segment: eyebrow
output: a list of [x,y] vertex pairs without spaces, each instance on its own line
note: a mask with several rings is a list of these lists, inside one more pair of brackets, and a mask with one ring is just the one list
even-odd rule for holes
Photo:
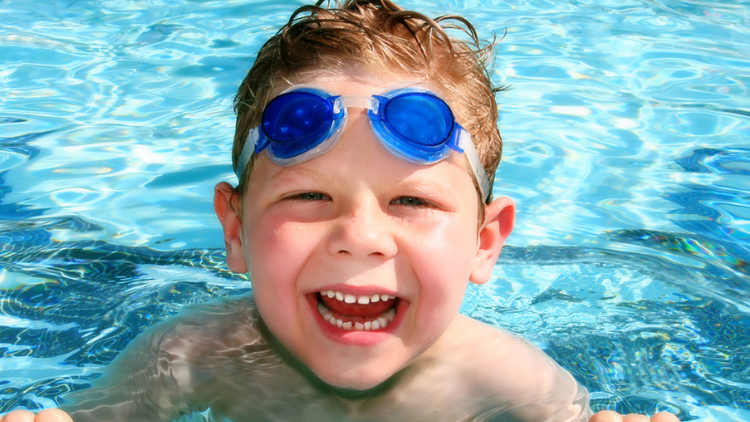
[[[307,168],[298,166],[291,166],[284,168],[276,174],[271,177],[267,184],[272,190],[276,187],[294,183],[300,180],[309,180],[317,184],[324,186],[336,186],[342,177],[339,175],[322,172]],[[443,196],[451,196],[454,192],[444,184],[436,183],[432,180],[428,180],[418,174],[418,169],[410,174],[386,186],[387,189],[392,190],[408,189],[416,194],[422,193],[431,194],[435,194]]]
[[276,174],[272,176],[268,182],[268,185],[272,187],[276,185],[283,185],[288,183],[292,183],[300,179],[312,180],[321,183],[333,183],[336,178],[324,177],[319,172],[309,169],[297,166],[291,166],[289,167],[285,167]]
[[391,185],[390,188],[396,189],[403,188],[408,188],[427,193],[437,193],[441,195],[452,195],[452,190],[448,188],[445,184],[437,183],[433,181],[427,181],[422,177],[417,174],[419,172],[413,172],[413,173]]

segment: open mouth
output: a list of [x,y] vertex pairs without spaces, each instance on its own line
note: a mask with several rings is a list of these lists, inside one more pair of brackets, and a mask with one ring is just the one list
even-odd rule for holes
[[317,292],[317,308],[322,318],[331,325],[344,330],[367,331],[383,330],[396,318],[396,309],[400,299],[394,296],[384,294],[362,295],[354,295],[331,290]]

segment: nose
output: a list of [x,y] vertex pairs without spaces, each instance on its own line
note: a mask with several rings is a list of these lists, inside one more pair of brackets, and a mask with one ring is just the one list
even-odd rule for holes
[[384,259],[392,257],[396,254],[397,248],[390,218],[381,208],[378,202],[374,198],[369,200],[357,201],[349,206],[345,207],[335,221],[331,234],[328,247],[329,253],[335,256],[348,256],[361,258],[372,257]]

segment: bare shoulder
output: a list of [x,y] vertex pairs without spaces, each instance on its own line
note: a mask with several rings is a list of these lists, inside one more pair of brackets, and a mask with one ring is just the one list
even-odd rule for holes
[[117,377],[119,368],[129,372],[135,367],[148,367],[156,363],[178,365],[196,362],[208,353],[240,347],[249,344],[263,342],[252,298],[231,298],[211,301],[186,307],[176,314],[152,326],[135,338],[110,366],[106,375]]
[[588,413],[588,394],[569,373],[542,351],[519,336],[464,316],[459,316],[448,332],[444,348],[445,357],[452,356],[451,362],[459,362],[461,374],[457,377],[470,377],[472,386],[480,389],[490,396],[500,398],[510,404],[521,420],[545,421],[550,420],[585,420]]
[[444,350],[452,356],[452,360],[462,362],[465,370],[475,376],[473,381],[484,381],[488,387],[504,389],[509,386],[516,391],[521,390],[538,391],[556,377],[558,366],[549,357],[527,341],[514,334],[460,315],[446,334]]
[[177,352],[195,349],[196,352],[210,350],[231,349],[264,342],[259,326],[259,319],[252,297],[235,298],[215,300],[185,308],[176,315],[149,330],[145,336],[157,341],[161,350],[169,352]]
[[[239,298],[213,301],[185,308],[177,314],[151,327],[133,340],[128,346],[106,369],[102,377],[95,381],[92,387],[67,396],[64,408],[76,421],[99,420],[171,420],[195,410],[205,409],[225,388],[227,374],[236,374],[250,354],[268,355],[268,347],[260,332],[254,305],[251,298]],[[252,377],[243,377],[249,384]]]

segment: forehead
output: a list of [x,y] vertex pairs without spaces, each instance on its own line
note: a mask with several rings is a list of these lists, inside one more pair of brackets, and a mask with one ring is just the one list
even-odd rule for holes
[[351,67],[340,69],[330,69],[326,70],[318,69],[299,73],[293,77],[285,78],[274,85],[271,97],[272,98],[294,85],[308,85],[331,86],[331,93],[338,93],[336,88],[343,83],[358,84],[375,88],[375,93],[380,93],[390,90],[410,86],[418,86],[429,90],[437,94],[450,104],[458,99],[451,88],[450,82],[428,77],[424,72],[407,73],[403,72],[395,72],[384,67],[376,66],[371,66],[367,68]]

